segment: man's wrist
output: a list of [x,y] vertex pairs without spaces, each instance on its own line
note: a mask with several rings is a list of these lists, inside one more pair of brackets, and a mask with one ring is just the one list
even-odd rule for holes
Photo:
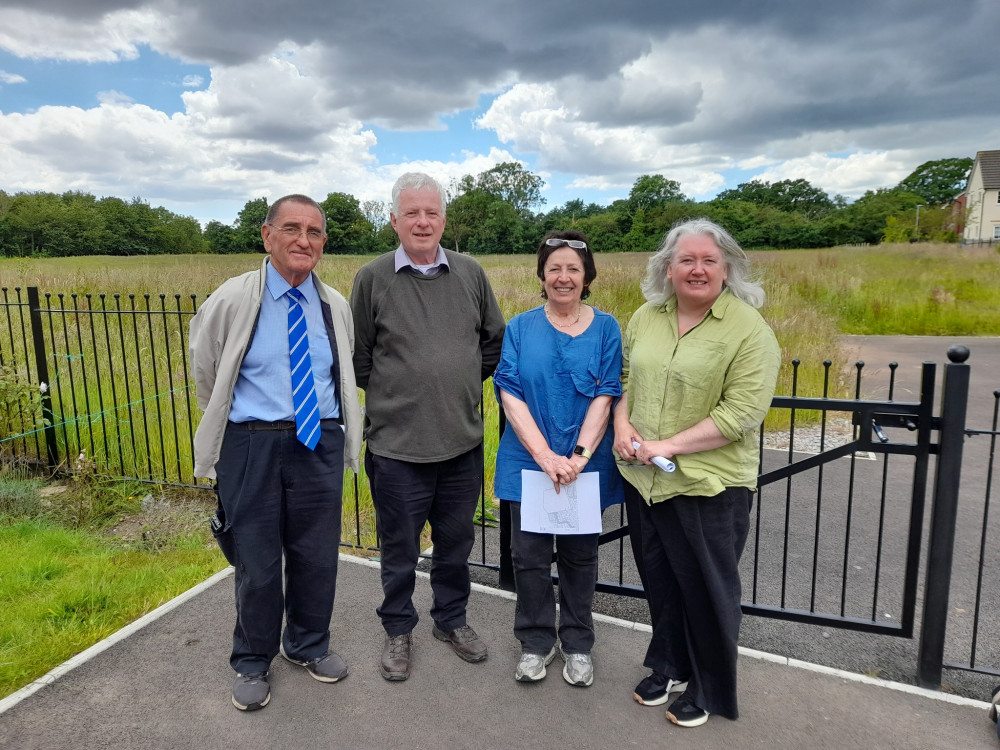
[[593,455],[591,451],[582,445],[577,444],[575,447],[573,453],[576,455],[589,460]]

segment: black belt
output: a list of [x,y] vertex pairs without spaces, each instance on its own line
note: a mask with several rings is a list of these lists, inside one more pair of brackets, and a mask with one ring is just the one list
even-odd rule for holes
[[[244,422],[229,422],[233,428],[251,431],[282,431],[289,430],[293,431],[297,428],[295,422],[286,420],[282,421],[273,421],[252,420]],[[333,424],[342,425],[344,421],[340,418],[321,419],[321,424]]]

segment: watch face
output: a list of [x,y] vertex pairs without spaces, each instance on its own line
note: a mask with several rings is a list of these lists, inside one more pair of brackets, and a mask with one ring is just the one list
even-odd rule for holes
[[584,449],[583,447],[578,445],[574,449],[574,453],[577,455],[583,455],[584,453]]

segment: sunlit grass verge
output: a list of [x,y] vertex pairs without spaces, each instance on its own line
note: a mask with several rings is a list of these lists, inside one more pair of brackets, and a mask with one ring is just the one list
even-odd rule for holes
[[219,551],[196,541],[155,551],[127,549],[114,539],[103,539],[93,533],[61,528],[47,521],[34,520],[0,526],[0,606],[5,614],[0,621],[0,696],[8,695],[80,652],[222,569],[226,565]]
[[115,483],[80,473],[67,482],[45,487],[43,482],[9,466],[0,469],[0,615],[0,698],[42,676],[61,663],[224,568],[226,563],[209,533],[207,521],[211,509],[209,493],[183,493],[164,497],[157,488],[130,483]]

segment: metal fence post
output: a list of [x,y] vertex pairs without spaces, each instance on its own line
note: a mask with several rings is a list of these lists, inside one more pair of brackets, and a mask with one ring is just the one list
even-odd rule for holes
[[54,423],[54,416],[51,406],[51,389],[52,385],[49,375],[43,328],[40,311],[40,300],[38,287],[30,286],[26,288],[29,308],[29,317],[32,333],[32,341],[35,358],[36,370],[39,383],[44,383],[48,386],[41,396],[42,415],[46,422],[44,430],[46,444],[48,468],[53,469],[59,465],[58,447]]
[[952,568],[970,372],[969,365],[965,364],[969,356],[968,347],[952,345],[947,352],[950,363],[944,367],[940,421],[940,438],[935,475],[928,549],[924,607],[918,654],[918,684],[925,688],[940,690]]

